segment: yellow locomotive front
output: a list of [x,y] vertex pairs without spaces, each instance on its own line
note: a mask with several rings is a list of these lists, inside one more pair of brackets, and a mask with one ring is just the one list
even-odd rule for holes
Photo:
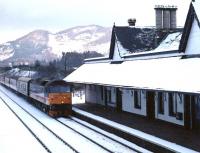
[[48,96],[48,100],[49,104],[71,104],[71,93],[70,92],[68,93],[49,93]]
[[60,80],[56,80],[58,81],[53,81],[47,84],[46,88],[47,92],[46,91],[47,97],[46,102],[48,103],[49,107],[49,112],[48,112],[50,116],[67,116],[71,114],[72,106],[72,100],[71,89],[70,85],[66,83],[67,82]]

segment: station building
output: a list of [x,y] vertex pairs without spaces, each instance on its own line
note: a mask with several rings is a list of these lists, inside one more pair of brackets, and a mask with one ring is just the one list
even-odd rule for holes
[[174,27],[176,26],[175,19],[170,19],[171,23],[167,21],[165,25],[161,25],[161,20],[163,24],[166,19],[167,15],[161,17],[157,11],[163,11],[163,14],[170,14],[171,10],[174,16],[176,7],[155,6],[157,17],[155,22],[160,22],[155,24],[159,27],[138,27],[134,26],[120,27],[114,25],[112,32],[110,50],[108,57],[87,59],[84,64],[64,79],[68,82],[71,82],[75,84],[83,84],[85,87],[85,102],[103,105],[107,107],[111,107],[119,111],[123,111],[143,116],[151,120],[157,119],[174,124],[182,126],[188,129],[195,129],[200,130],[200,74],[198,70],[200,66],[200,5],[199,1],[191,2],[184,28],[182,29]]

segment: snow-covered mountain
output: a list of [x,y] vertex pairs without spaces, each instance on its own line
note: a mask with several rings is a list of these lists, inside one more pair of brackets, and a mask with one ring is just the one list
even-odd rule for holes
[[72,52],[77,51],[75,52],[95,51],[104,55],[108,54],[109,49],[110,45],[111,33],[111,28],[104,27],[95,25],[91,25],[87,26],[80,26],[71,28],[54,34],[44,30],[37,30],[30,33],[14,41],[11,41],[0,45],[0,61],[7,62],[22,63],[29,62],[33,62],[37,59],[38,60],[42,60],[49,61],[53,59],[61,57],[62,52]]

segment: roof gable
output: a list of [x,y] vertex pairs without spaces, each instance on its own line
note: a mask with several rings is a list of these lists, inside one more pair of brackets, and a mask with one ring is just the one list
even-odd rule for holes
[[197,18],[195,18],[192,24],[192,25],[189,36],[188,38],[186,47],[184,53],[185,51],[185,54],[189,56],[192,55],[199,55],[200,53],[200,47],[199,43],[200,39],[200,28],[198,24],[198,21],[195,19]]
[[183,31],[182,37],[181,39],[179,48],[180,52],[185,52],[188,41],[192,27],[194,20],[196,20],[198,24],[199,28],[200,26],[199,18],[200,16],[200,5],[199,1],[195,1],[197,2],[192,2],[190,5],[186,20]]
[[194,8],[196,15],[197,20],[199,25],[200,25],[200,1],[198,0],[194,1],[196,2],[192,2],[192,4]]

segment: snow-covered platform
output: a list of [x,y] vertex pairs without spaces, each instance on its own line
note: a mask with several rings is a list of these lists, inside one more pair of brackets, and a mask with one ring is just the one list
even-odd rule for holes
[[86,120],[94,124],[98,124],[101,127],[106,129],[127,139],[134,142],[142,147],[150,147],[154,152],[158,148],[157,152],[161,151],[166,152],[166,151],[173,152],[200,152],[200,134],[190,131],[176,125],[171,124],[160,121],[159,120],[151,121],[145,118],[128,113],[122,112],[116,112],[116,111],[99,105],[93,104],[75,104],[73,108],[74,113],[76,116]]
[[0,129],[0,153],[45,153],[47,152],[42,146],[33,136],[11,111],[3,102],[0,98],[0,124],[1,122]]

